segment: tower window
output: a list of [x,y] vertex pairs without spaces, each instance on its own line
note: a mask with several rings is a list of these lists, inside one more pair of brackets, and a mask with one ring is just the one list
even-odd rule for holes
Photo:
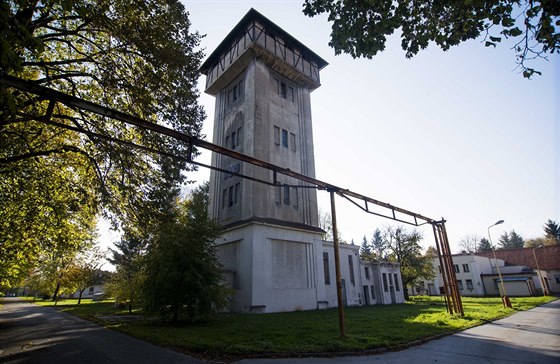
[[290,133],[290,144],[291,150],[295,152],[296,150],[295,139],[295,135],[294,133]]
[[234,203],[236,206],[239,202],[240,187],[240,183],[238,183],[235,185],[234,198]]
[[280,82],[280,96],[285,99],[287,98],[287,88],[285,83],[284,82]]
[[274,142],[276,145],[280,145],[280,128],[276,126],[274,126]]
[[236,132],[234,131],[231,136],[231,149],[235,149],[236,145],[237,137]]
[[284,193],[283,199],[285,204],[288,205],[290,204],[290,187],[287,185],[285,185],[283,189],[283,195]]
[[228,205],[229,207],[233,206],[234,202],[234,188],[232,185],[228,190]]
[[286,148],[288,148],[288,131],[284,129],[282,129],[282,146]]

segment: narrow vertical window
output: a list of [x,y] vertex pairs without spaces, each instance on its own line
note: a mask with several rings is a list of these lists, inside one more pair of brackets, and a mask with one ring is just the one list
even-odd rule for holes
[[386,273],[382,273],[383,287],[385,292],[388,292],[387,278],[387,274]]
[[350,281],[353,285],[355,284],[354,269],[353,264],[353,260],[352,255],[348,255],[348,261],[350,277]]
[[328,252],[323,252],[323,261],[324,273],[325,285],[330,285],[330,279],[329,262]]
[[293,190],[293,205],[296,210],[299,206],[299,202],[298,189],[294,187]]
[[227,195],[227,188],[223,190],[222,197],[222,209],[224,209],[226,207]]
[[295,135],[294,133],[290,133],[290,144],[291,150],[295,152],[296,150]]
[[229,207],[233,206],[234,202],[234,188],[235,187],[231,186],[228,191],[228,205]]
[[457,285],[459,290],[463,290],[463,284],[462,280],[457,280],[456,283],[457,281]]
[[283,195],[284,193],[283,199],[285,204],[288,205],[290,204],[290,187],[288,185],[284,185],[283,190]]
[[280,82],[280,96],[285,99],[287,98],[287,91],[286,84],[284,82]]
[[454,266],[454,269],[456,273],[460,273],[459,267],[456,263]]
[[231,135],[231,149],[235,149],[236,145],[237,135],[236,137],[236,132],[234,131]]
[[280,128],[276,126],[274,126],[274,142],[276,145],[280,145]]
[[235,85],[233,88],[233,94],[232,92],[233,97],[233,101],[236,101],[238,98],[238,85]]
[[368,281],[370,279],[369,270],[369,268],[367,267],[364,268],[365,277]]
[[400,287],[398,277],[398,276],[395,272],[394,277],[395,287],[396,291],[400,291]]
[[390,273],[388,274],[389,278],[389,285],[392,286],[394,285],[393,281],[393,277]]
[[294,91],[292,87],[288,87],[288,92],[287,97],[289,101],[294,102]]
[[240,198],[239,193],[240,195],[240,183],[238,183],[235,185],[234,198],[234,203],[236,206],[239,202]]
[[276,204],[280,204],[281,200],[281,186],[275,186],[274,189],[275,198],[275,202]]
[[284,129],[282,129],[282,146],[286,148],[288,148],[288,131]]
[[463,271],[466,273],[470,272],[469,266],[470,265],[466,264],[461,265],[463,266]]

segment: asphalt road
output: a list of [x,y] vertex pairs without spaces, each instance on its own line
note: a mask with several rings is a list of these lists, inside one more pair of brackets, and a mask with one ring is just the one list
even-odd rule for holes
[[156,346],[78,318],[51,308],[39,306],[10,298],[1,300],[4,307],[0,312],[0,363],[76,364],[81,363],[132,363],[136,364],[151,363],[203,363],[203,362],[177,352]]
[[[155,346],[52,309],[18,301],[14,299],[3,299],[4,309],[0,311],[0,363],[7,363],[135,363],[203,363],[193,358],[164,348]],[[242,360],[237,364],[278,364],[295,363],[300,364],[377,363],[412,363],[416,364],[435,363],[477,363],[517,363],[560,364],[560,299],[537,308],[515,314],[509,317],[401,351],[376,355],[327,358],[282,359],[264,359]]]

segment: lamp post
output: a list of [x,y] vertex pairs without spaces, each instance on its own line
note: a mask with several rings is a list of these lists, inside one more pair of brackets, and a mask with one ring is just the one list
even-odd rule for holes
[[540,281],[543,293],[543,296],[546,296],[548,292],[547,291],[546,284],[544,279],[541,274],[536,255],[535,250],[540,248],[544,246],[543,245],[539,245],[538,247],[532,249],[533,254],[535,261],[537,269],[537,273]]
[[498,265],[497,259],[496,257],[495,248],[491,238],[490,229],[492,227],[503,223],[505,221],[503,220],[499,220],[494,224],[488,227],[488,234],[490,243],[492,248],[495,264],[499,277],[501,288],[500,294],[504,307],[508,307],[510,308],[512,307],[509,299],[506,292],[505,287],[499,266]]

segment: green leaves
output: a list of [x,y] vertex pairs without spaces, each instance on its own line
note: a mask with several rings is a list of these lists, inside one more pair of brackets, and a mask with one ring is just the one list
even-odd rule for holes
[[[29,3],[12,0],[0,2],[0,71],[158,123],[169,125],[180,131],[199,137],[204,114],[197,102],[198,67],[203,54],[197,49],[201,37],[189,30],[190,23],[182,4],[175,0],[151,0],[143,2],[96,0],[81,2],[62,0]],[[3,84],[0,88],[0,175],[2,211],[12,217],[0,234],[0,250],[26,249],[23,255],[9,253],[0,255],[0,277],[14,276],[10,267],[23,266],[22,256],[33,266],[38,251],[45,244],[56,249],[59,244],[81,244],[89,237],[77,231],[86,231],[98,214],[102,213],[116,224],[125,225],[149,234],[154,218],[159,212],[153,201],[157,191],[174,189],[185,177],[186,165],[155,154],[141,153],[127,146],[45,124],[41,118],[46,113],[48,102],[27,93],[7,88]],[[174,140],[89,113],[57,104],[54,108],[50,121],[112,137],[179,155],[186,154],[187,146]]]
[[[496,47],[502,38],[489,33],[495,29],[501,27],[500,35],[513,38],[520,37],[517,57],[519,66],[524,70],[524,76],[529,77],[538,72],[526,66],[524,62],[534,58],[545,58],[544,53],[559,53],[560,37],[557,24],[560,11],[557,1],[551,0],[512,2],[508,0],[500,0],[492,2],[483,2],[474,0],[460,1],[414,2],[406,0],[388,1],[380,0],[354,1],[305,0],[303,12],[309,16],[327,13],[332,26],[330,46],[334,48],[335,54],[346,53],[355,58],[359,57],[370,58],[384,50],[387,36],[401,30],[401,46],[407,58],[411,58],[431,43],[435,43],[444,50],[470,39],[476,39],[484,32],[491,37],[483,45]],[[533,57],[525,57],[528,53]]]

